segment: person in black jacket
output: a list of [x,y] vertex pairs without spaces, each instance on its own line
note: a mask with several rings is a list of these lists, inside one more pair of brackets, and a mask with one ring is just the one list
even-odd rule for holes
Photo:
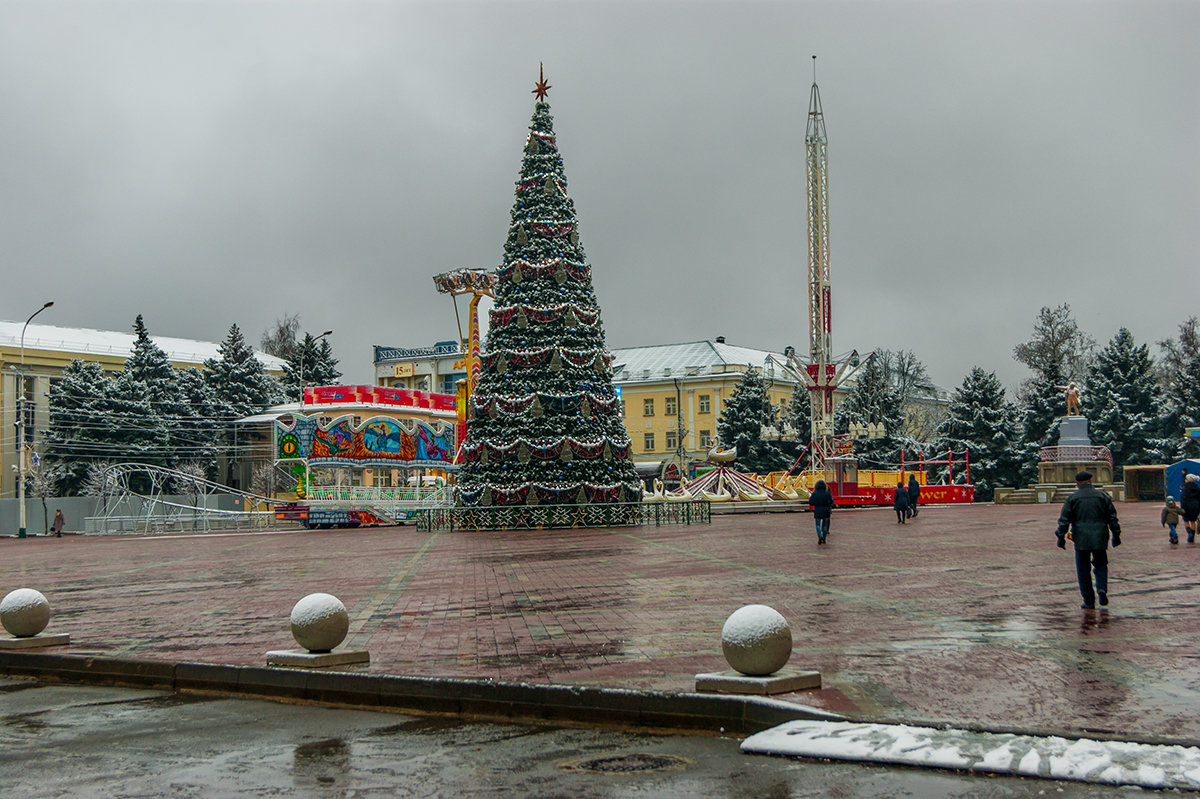
[[898,482],[894,493],[893,502],[894,508],[897,515],[897,523],[901,524],[905,524],[908,511],[908,493],[902,481]]
[[909,507],[909,513],[910,517],[915,518],[918,514],[918,503],[920,492],[920,485],[915,475],[910,475],[910,479],[907,488]]
[[[1056,532],[1058,547],[1065,549],[1066,535],[1071,534],[1075,549],[1078,584],[1083,600],[1082,609],[1095,609],[1097,594],[1101,605],[1108,605],[1107,585],[1108,571],[1107,547],[1111,530],[1112,547],[1119,547],[1121,543],[1121,530],[1114,503],[1109,496],[1092,485],[1092,475],[1084,470],[1076,475],[1077,489],[1063,505]],[[1095,573],[1095,590],[1093,590],[1091,571]]]
[[1184,473],[1180,502],[1182,512],[1189,543],[1194,543],[1197,530],[1197,520],[1200,516],[1200,476]]
[[818,480],[807,501],[812,511],[818,537],[818,545],[824,545],[829,532],[831,513],[834,506],[834,498],[823,480]]

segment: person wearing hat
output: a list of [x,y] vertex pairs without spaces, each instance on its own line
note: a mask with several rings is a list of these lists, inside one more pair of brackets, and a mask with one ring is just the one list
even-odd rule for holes
[[1193,474],[1185,474],[1182,486],[1180,502],[1183,517],[1188,537],[1188,543],[1194,543],[1197,527],[1197,520],[1200,515],[1200,476]]
[[1172,496],[1167,496],[1165,505],[1161,513],[1161,526],[1169,527],[1169,540],[1171,544],[1178,544],[1177,525],[1182,515],[1181,509]]
[[[1107,605],[1108,558],[1107,551],[1110,534],[1113,548],[1121,545],[1121,530],[1114,503],[1109,496],[1092,485],[1092,475],[1084,470],[1076,475],[1077,489],[1063,505],[1056,532],[1058,547],[1065,549],[1066,536],[1070,535],[1074,543],[1079,590],[1083,599],[1082,609],[1092,610],[1096,607],[1097,595],[1100,605]],[[1092,571],[1095,576],[1095,590],[1092,583]]]

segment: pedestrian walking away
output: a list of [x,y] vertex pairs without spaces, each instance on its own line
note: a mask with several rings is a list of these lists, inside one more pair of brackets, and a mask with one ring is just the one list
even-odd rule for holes
[[898,482],[894,493],[893,502],[894,508],[897,515],[897,523],[901,524],[905,524],[908,510],[908,492],[902,481]]
[[[1121,545],[1121,530],[1114,503],[1109,496],[1092,485],[1092,475],[1083,470],[1076,475],[1077,489],[1063,505],[1056,532],[1057,547],[1065,549],[1065,540],[1070,537],[1074,542],[1078,583],[1083,600],[1082,609],[1094,609],[1098,597],[1100,605],[1108,605],[1108,560],[1107,549],[1110,538],[1114,549]],[[1095,576],[1095,587],[1093,591],[1092,572]]]
[[1178,544],[1177,525],[1182,515],[1182,510],[1173,497],[1169,496],[1166,499],[1166,503],[1161,513],[1161,526],[1169,528],[1169,540],[1171,544]]
[[1188,543],[1194,543],[1197,529],[1197,520],[1200,515],[1200,476],[1193,474],[1186,474],[1183,482],[1180,500],[1180,504],[1188,538]]
[[915,475],[910,475],[910,477],[907,489],[910,512],[910,516],[915,519],[918,514],[918,504],[920,492],[920,485]]
[[55,516],[51,526],[51,530],[55,535],[57,537],[61,537],[63,529],[65,528],[65,518],[61,509],[56,509]]
[[807,501],[812,511],[818,538],[818,545],[825,545],[830,526],[831,512],[834,506],[834,498],[823,480],[818,480]]

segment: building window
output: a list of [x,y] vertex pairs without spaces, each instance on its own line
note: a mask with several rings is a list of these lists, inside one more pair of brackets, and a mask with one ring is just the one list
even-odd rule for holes
[[667,431],[665,437],[665,449],[668,451],[676,451],[678,443],[677,431]]
[[655,446],[654,433],[644,433],[644,451],[649,452],[654,450]]
[[706,449],[712,445],[711,436],[711,430],[699,430],[699,446]]
[[710,395],[706,394],[702,394],[698,396],[699,413],[711,413]]
[[677,414],[677,397],[673,396],[668,396],[665,400],[665,415],[672,416]]
[[643,399],[643,416],[649,417],[655,415],[654,406],[654,398]]

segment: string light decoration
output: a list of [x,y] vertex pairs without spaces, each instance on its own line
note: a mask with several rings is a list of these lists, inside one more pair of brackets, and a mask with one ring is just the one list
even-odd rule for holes
[[632,447],[622,421],[620,404],[612,383],[612,357],[606,346],[600,311],[592,286],[592,271],[586,260],[545,93],[550,87],[540,69],[535,107],[523,154],[502,264],[496,271],[496,299],[464,445],[460,453],[459,503],[464,506],[489,507],[633,502],[640,500],[640,486],[632,460]]

